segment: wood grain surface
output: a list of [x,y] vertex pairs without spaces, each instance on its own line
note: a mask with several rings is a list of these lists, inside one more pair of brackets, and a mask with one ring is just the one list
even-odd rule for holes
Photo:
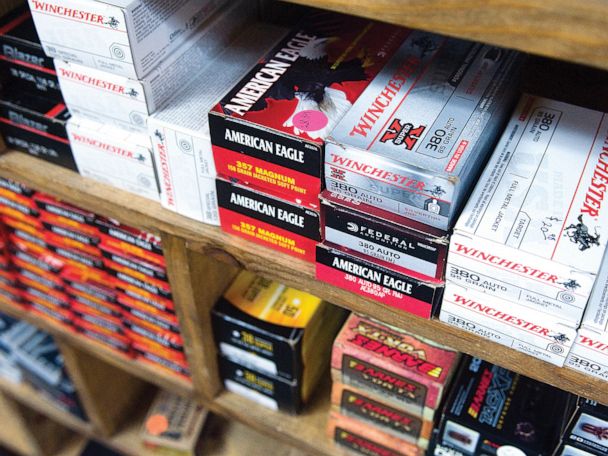
[[456,37],[479,41],[546,56],[608,69],[608,0],[569,1],[565,0],[358,0],[288,0],[294,3],[312,6],[370,18]]

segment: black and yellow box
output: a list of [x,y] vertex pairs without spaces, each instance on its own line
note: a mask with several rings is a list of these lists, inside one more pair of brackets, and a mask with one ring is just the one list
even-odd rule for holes
[[220,354],[234,363],[258,372],[298,383],[302,390],[302,396],[306,398],[328,365],[331,344],[345,317],[344,311],[312,295],[255,275],[247,271],[242,271],[213,309],[213,321],[214,331]]

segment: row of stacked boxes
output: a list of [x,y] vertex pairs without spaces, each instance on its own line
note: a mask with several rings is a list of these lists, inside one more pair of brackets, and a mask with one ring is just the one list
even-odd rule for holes
[[[316,264],[319,279],[428,319],[444,299],[441,320],[561,366],[572,346],[604,252],[600,212],[606,178],[603,154],[606,123],[602,113],[524,94],[496,149],[491,153],[516,98],[522,56],[516,52],[346,16],[312,11],[290,32],[260,22],[242,32],[255,19],[256,8],[238,3],[206,2],[185,32],[180,27],[189,9],[173,10],[157,33],[172,31],[182,41],[169,51],[143,55],[133,39],[155,11],[109,9],[112,2],[73,1],[70,5],[30,2],[44,51],[55,58],[61,88],[73,117],[67,126],[77,167],[82,174],[161,201],[167,207],[189,217],[222,226],[225,231]],[[83,36],[93,32],[114,37],[126,33],[127,38],[109,58],[92,52]],[[586,345],[597,352],[592,360],[569,361],[570,366],[605,374],[601,340]],[[452,228],[489,156],[490,160],[451,237]],[[5,30],[17,31],[25,19],[9,19]],[[35,77],[39,87],[51,91],[54,86]],[[595,332],[605,333],[605,320],[595,323]],[[13,114],[5,124],[13,127],[20,117]],[[134,137],[139,146],[126,147]],[[71,34],[58,33],[63,25]],[[47,113],[66,112],[52,107]],[[24,54],[11,50],[12,58]]]
[[152,234],[137,230],[58,200],[46,194],[34,191],[18,183],[0,179],[0,218],[6,234],[7,265],[3,272],[5,301],[25,306],[29,310],[53,321],[73,328],[84,336],[101,342],[127,355],[163,366],[185,377],[189,377],[188,369],[159,238]]

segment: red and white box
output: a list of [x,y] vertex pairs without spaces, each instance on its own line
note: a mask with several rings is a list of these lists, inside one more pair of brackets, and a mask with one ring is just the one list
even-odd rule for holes
[[218,7],[226,2],[222,0],[163,0],[152,2],[140,0],[28,0],[32,15],[43,49],[47,55],[117,74],[135,78],[145,76],[163,60],[169,57]]
[[67,131],[75,161],[80,174],[104,183],[139,195],[159,202],[159,192],[151,150],[150,141],[147,135],[128,131],[80,117],[73,116],[68,122]]
[[585,312],[580,329],[566,361],[566,366],[583,372],[608,382],[608,257],[605,256]]
[[458,353],[379,322],[366,319],[351,313],[333,344],[331,364],[333,381],[358,388],[369,393],[369,397],[394,407],[428,419],[432,419],[452,376],[459,358]]
[[316,275],[317,279],[387,305],[418,316],[424,318],[431,318],[434,309],[440,302],[444,286],[443,282],[420,280],[379,265],[372,259],[366,259],[361,255],[354,252],[344,252],[338,245],[328,244],[318,244],[316,248]]
[[329,416],[327,432],[344,455],[391,456],[424,456],[424,450],[404,440],[376,429],[362,422],[335,412],[331,411]]
[[[557,317],[575,329],[579,324],[605,252],[605,240],[608,236],[608,213],[603,206],[604,189],[608,181],[608,118],[606,114],[548,99],[523,95],[457,223],[448,254],[448,279],[469,288]],[[457,268],[453,274],[450,267]]]
[[542,312],[497,297],[490,294],[475,291],[447,281],[439,318],[441,321],[492,341],[558,366],[563,366],[576,337],[576,330],[563,320],[560,316]]

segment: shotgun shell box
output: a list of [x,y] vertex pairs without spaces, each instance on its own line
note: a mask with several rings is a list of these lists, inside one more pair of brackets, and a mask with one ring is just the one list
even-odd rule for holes
[[17,87],[30,93],[60,102],[62,98],[53,60],[45,55],[36,32],[29,7],[24,6],[5,16],[0,21],[0,58],[3,62],[1,70],[7,78],[7,86]]
[[449,240],[449,234],[432,227],[379,210],[358,201],[324,190],[322,197],[324,241],[339,246],[347,251],[359,252],[367,259],[382,266],[421,280],[442,282]]
[[79,173],[84,176],[142,196],[159,202],[159,192],[151,152],[149,139],[146,135],[130,132],[84,118],[72,117],[68,123],[67,131]]
[[260,277],[250,272],[242,270],[212,310],[212,319],[215,337],[221,355],[239,364],[261,372],[301,382],[305,389],[325,371],[330,353],[325,348],[331,344],[344,319],[344,311],[310,294],[283,285],[277,282]]
[[224,94],[256,63],[258,58],[286,33],[284,29],[261,23],[250,27],[221,54],[207,64],[189,84],[152,116],[148,120],[148,129],[152,141],[154,156],[158,168],[161,193],[161,204],[169,209],[191,218],[210,224],[219,224],[215,186],[216,171],[211,148],[208,117],[208,112],[218,100],[218,94]]
[[170,57],[178,48],[224,1],[218,0],[181,0],[177,2],[169,0],[152,1],[148,0],[106,0],[100,1],[78,0],[29,0],[30,9],[44,50],[47,55],[127,77],[140,78],[147,74],[162,61]]
[[[604,455],[608,454],[608,443],[605,438],[606,427],[608,429],[608,407],[583,398],[579,398],[576,410],[561,441],[576,448],[579,452],[572,452],[573,456],[592,454],[593,455]],[[564,452],[560,454],[571,454]]]
[[438,441],[443,444],[456,449],[467,455],[502,455],[512,454],[532,456],[541,456],[551,454],[557,448],[563,426],[568,418],[574,396],[556,388],[520,375],[476,358],[466,357],[454,380],[443,410]]
[[558,366],[563,366],[576,337],[576,330],[564,322],[559,316],[543,313],[497,297],[465,288],[451,282],[447,282],[439,319],[448,324],[535,357]]
[[223,231],[246,239],[256,243],[305,260],[314,263],[316,244],[321,241],[321,225],[319,212],[259,193],[249,188],[228,182],[218,178],[216,182],[221,225]]
[[141,436],[144,444],[179,451],[189,452],[194,454],[197,443],[208,413],[206,409],[189,399],[178,396],[165,390],[160,390],[156,395],[153,402],[148,411],[141,432]]
[[515,72],[521,59],[519,53],[491,46],[441,36],[416,30],[410,34],[389,62],[365,90],[354,105],[332,131],[327,141],[325,156],[325,175],[327,188],[375,206],[444,230],[451,228],[458,212],[498,136],[510,109],[516,81]]
[[73,115],[88,117],[100,123],[110,123],[124,129],[147,133],[147,118],[192,80],[192,76],[206,66],[216,55],[220,53],[256,12],[256,4],[245,0],[228,2],[191,36],[152,70],[140,79],[134,79],[86,66],[59,60],[55,62],[63,96],[66,104]]
[[8,146],[66,168],[76,170],[76,164],[70,147],[66,129],[70,114],[63,103],[25,93],[15,89],[5,93],[0,101],[0,129]]
[[316,249],[316,278],[322,281],[385,304],[419,316],[427,319],[431,317],[434,306],[439,304],[443,290],[443,283],[425,282],[386,268],[379,265],[372,259],[366,259],[361,255],[354,252],[347,253],[339,249],[339,246],[331,244],[319,244]]
[[608,381],[608,256],[605,255],[583,317],[580,329],[566,361],[566,366]]
[[334,380],[370,393],[370,397],[383,403],[418,415],[431,420],[435,410],[439,405],[445,389],[449,383],[459,357],[458,353],[379,322],[365,319],[352,313],[334,342],[331,363]]
[[226,358],[219,356],[219,363],[220,375],[227,390],[244,397],[272,410],[279,410],[294,414],[298,413],[302,409],[303,401],[301,386],[297,380],[289,380],[276,376],[265,374],[233,362]]
[[608,180],[608,117],[602,113],[548,99],[523,95],[507,127],[457,223],[450,244],[448,264],[479,276],[479,280],[465,280],[466,274],[449,274],[450,280],[459,281],[462,285],[554,315],[576,327],[580,321],[603,257],[608,236],[608,223],[601,223],[606,217],[602,205],[605,184]]
[[427,448],[433,427],[433,422],[397,409],[368,397],[367,392],[335,381],[332,386],[331,397],[332,409],[344,416],[349,417],[363,423],[370,428],[375,428],[398,439],[404,440],[421,448]]
[[333,13],[313,12],[306,15],[300,24],[259,61],[256,66],[210,111],[209,124],[215,164],[219,175],[257,188],[275,197],[284,199],[315,209],[319,209],[318,195],[321,189],[322,158],[324,141],[330,131],[392,55],[409,31],[400,27]]
[[337,445],[343,450],[343,454],[352,455],[381,456],[423,456],[424,450],[417,447],[413,444],[385,433],[358,420],[331,411],[329,416],[327,432]]

